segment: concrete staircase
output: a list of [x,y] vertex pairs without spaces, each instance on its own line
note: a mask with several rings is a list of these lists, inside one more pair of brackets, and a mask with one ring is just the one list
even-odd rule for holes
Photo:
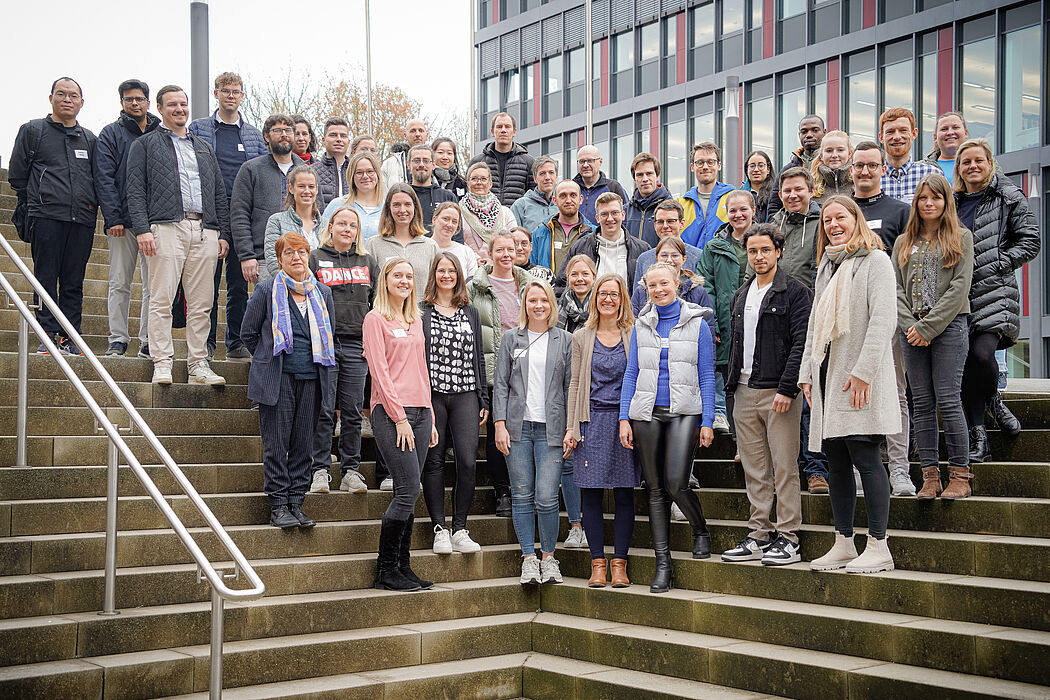
[[[1018,394],[1009,400],[1027,428],[1016,441],[993,443],[999,462],[976,466],[975,497],[957,503],[893,498],[889,539],[899,570],[870,576],[812,572],[805,563],[777,569],[690,559],[688,525],[673,523],[677,589],[659,597],[647,593],[653,566],[644,496],[638,491],[638,521],[628,570],[636,585],[626,589],[588,589],[589,556],[586,551],[558,550],[567,582],[559,586],[520,587],[519,560],[511,520],[494,517],[492,490],[482,474],[468,528],[484,550],[474,555],[433,556],[423,501],[419,501],[413,564],[420,575],[438,582],[432,591],[398,595],[370,588],[380,517],[390,493],[308,495],[306,509],[320,524],[307,534],[271,529],[262,484],[257,416],[245,397],[248,364],[222,361],[222,345],[214,367],[228,382],[224,388],[186,386],[184,362],[176,363],[174,386],[152,386],[150,361],[129,357],[102,360],[265,580],[267,596],[225,608],[224,695],[233,698],[746,698],[777,696],[805,698],[946,697],[1050,698],[1050,396]],[[205,697],[208,686],[209,593],[191,560],[128,468],[121,468],[116,617],[100,617],[103,583],[106,439],[95,435],[92,417],[49,357],[30,357],[29,468],[0,467],[0,697],[85,698]],[[723,441],[697,455],[702,501],[718,553],[745,535],[749,507],[731,445]],[[16,316],[0,309],[0,465],[14,462]],[[84,332],[96,354],[106,349],[106,244],[99,225],[86,285]],[[805,494],[802,539],[804,558],[819,556],[833,539],[829,498]],[[208,556],[220,557],[221,548],[181,495],[169,498]],[[0,233],[16,241],[9,219],[13,198],[5,180],[0,189]],[[163,467],[148,468],[164,493],[178,493]],[[366,439],[363,471],[371,484],[375,446]],[[130,437],[144,464],[158,464],[139,437]],[[95,381],[87,384],[108,406],[114,403]],[[86,361],[71,359],[88,377]]]

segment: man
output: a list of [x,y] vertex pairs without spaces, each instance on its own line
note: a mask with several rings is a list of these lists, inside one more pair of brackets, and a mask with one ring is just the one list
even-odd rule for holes
[[[18,208],[25,211],[24,240],[30,241],[35,276],[76,330],[80,333],[85,270],[92,249],[98,204],[92,171],[97,139],[95,135],[78,123],[77,117],[84,103],[81,87],[73,78],[61,77],[52,84],[49,98],[51,113],[42,119],[34,119],[21,126],[16,137],[9,166],[9,182],[17,196]],[[36,311],[36,318],[63,354],[83,354],[69,339],[49,309],[42,304]],[[36,352],[46,355],[47,349],[42,343]]]
[[554,279],[554,274],[549,268],[534,264],[529,260],[533,249],[531,231],[521,226],[511,228],[510,233],[515,243],[515,265],[529,272],[532,276],[545,281],[553,285]]
[[230,209],[233,243],[240,261],[243,278],[252,285],[269,278],[265,264],[263,246],[267,221],[272,214],[281,211],[287,190],[286,177],[291,168],[304,162],[292,153],[294,130],[294,123],[289,115],[273,114],[264,122],[263,133],[269,152],[246,162],[236,175]]
[[317,175],[321,201],[319,207],[322,212],[332,200],[345,195],[349,190],[347,171],[349,163],[347,152],[350,142],[348,122],[343,118],[333,117],[325,122],[323,131],[322,144],[326,153],[312,165]]
[[598,278],[604,274],[618,274],[625,282],[634,278],[638,256],[650,249],[649,244],[629,234],[623,224],[625,216],[623,200],[616,193],[607,192],[598,197],[596,204],[596,212],[599,224],[599,230],[582,236],[571,245],[559,270],[555,283],[555,291],[560,295],[564,291],[566,284],[566,265],[574,256],[582,254],[588,256],[595,262]]
[[577,163],[578,171],[573,179],[579,185],[581,194],[580,215],[591,224],[596,223],[596,207],[597,199],[606,192],[612,192],[618,195],[623,203],[629,200],[626,191],[616,180],[607,177],[601,170],[603,160],[598,149],[592,145],[586,145],[578,150]]
[[879,117],[879,139],[886,151],[887,173],[882,182],[882,189],[889,196],[910,205],[919,181],[925,176],[931,173],[943,173],[939,166],[911,159],[911,153],[914,140],[918,135],[914,114],[906,108],[896,107],[884,111]]
[[452,192],[441,187],[432,177],[435,165],[431,148],[425,144],[411,147],[408,153],[409,163],[412,173],[412,186],[419,200],[423,225],[428,233],[432,232],[434,211],[437,205],[445,201],[456,202],[455,197]]
[[721,167],[721,149],[713,142],[704,142],[692,147],[691,168],[698,183],[677,200],[682,204],[684,211],[684,226],[682,240],[700,249],[713,237],[716,230],[728,221],[728,216],[725,210],[724,196],[735,188],[716,179]]
[[579,215],[580,191],[578,184],[572,180],[562,180],[554,189],[554,200],[559,212],[555,216],[535,228],[532,233],[533,248],[530,259],[533,264],[546,267],[553,272],[560,269],[566,259],[569,248],[578,238],[593,231],[594,227]]
[[[821,143],[826,131],[825,123],[822,117],[811,113],[801,119],[798,126],[800,148],[793,152],[788,162],[777,175],[774,186],[779,182],[780,175],[789,169],[795,167],[802,167],[810,171],[813,161],[819,153]],[[782,199],[776,190],[772,193],[767,209],[767,221],[772,221],[773,216],[783,208]]]
[[126,176],[127,156],[131,143],[139,137],[156,129],[160,123],[159,118],[149,112],[149,86],[142,81],[131,79],[121,83],[118,88],[122,109],[116,121],[104,127],[99,134],[93,166],[95,187],[105,221],[109,259],[109,281],[107,302],[109,321],[109,346],[105,354],[109,356],[124,356],[130,343],[129,320],[131,288],[137,261],[141,258],[141,295],[138,357],[149,358],[148,335],[148,313],[149,303],[147,259],[140,253],[137,239],[130,234],[131,223],[126,206]]
[[[406,142],[394,144],[391,148],[391,155],[381,164],[381,173],[385,189],[389,190],[392,185],[399,183],[411,183],[411,177],[406,156],[408,151],[412,146],[423,145],[429,142],[429,132],[424,120],[416,118],[409,121],[405,129]],[[371,145],[375,145],[374,139]]]
[[489,167],[492,179],[492,187],[491,191],[504,206],[510,207],[528,191],[536,185],[533,176],[534,160],[525,147],[513,141],[516,134],[516,122],[513,116],[501,111],[492,120],[490,127],[493,142],[486,145],[481,153],[471,160],[467,168],[477,162],[485,162]]
[[[236,177],[245,161],[267,154],[266,142],[261,132],[242,118],[239,108],[245,97],[242,77],[233,72],[223,72],[215,78],[213,93],[218,106],[211,116],[190,122],[189,131],[210,145],[218,161],[228,199],[232,196]],[[226,321],[225,342],[227,359],[251,360],[240,339],[240,329],[247,302],[247,284],[242,272],[241,260],[232,246],[223,262],[217,265],[214,275],[215,288],[210,316],[210,328],[207,343],[209,360],[213,357],[217,342],[218,299],[224,267],[226,276]]]
[[808,169],[794,167],[781,173],[779,187],[785,208],[776,214],[770,222],[784,232],[785,240],[778,266],[788,274],[812,288],[814,282],[816,266],[816,240],[821,208],[812,200],[814,185],[813,177]]
[[536,186],[528,191],[511,205],[511,210],[518,224],[530,232],[556,214],[558,210],[553,200],[553,191],[557,182],[558,166],[557,162],[549,156],[544,155],[534,159],[532,171]]
[[968,139],[968,128],[963,115],[959,112],[952,111],[940,115],[937,120],[934,136],[934,147],[924,160],[927,164],[939,166],[949,182],[954,182],[955,159],[959,146]]
[[627,207],[625,225],[631,235],[640,238],[654,248],[661,238],[655,230],[656,211],[659,204],[672,198],[671,194],[659,181],[661,170],[660,162],[651,153],[643,152],[636,155],[632,161],[630,169],[635,185],[635,190]]
[[[784,243],[783,233],[772,224],[757,224],[745,233],[743,241],[755,278],[733,294],[730,357],[726,390],[734,396],[733,416],[737,434],[737,444],[750,506],[749,534],[735,547],[722,553],[722,560],[732,562],[760,559],[763,565],[777,566],[800,562],[798,531],[802,523],[799,474],[795,463],[799,448],[800,423],[804,398],[799,396],[798,378],[813,295],[808,287],[779,269],[778,262]],[[777,503],[776,526],[770,522],[774,495]]]
[[186,335],[188,380],[190,384],[223,385],[226,380],[212,371],[207,360],[208,315],[213,299],[215,265],[228,253],[230,237],[228,201],[221,171],[214,153],[208,144],[188,131],[189,104],[185,91],[173,84],[160,89],[156,98],[162,126],[132,142],[129,150],[127,170],[127,202],[133,230],[149,267],[150,303],[148,316],[151,355],[154,363],[153,384],[171,384],[174,353],[171,325],[172,303],[181,280],[186,300]]
[[[659,203],[656,207],[653,223],[658,242],[665,238],[672,237],[681,238],[684,216],[683,206],[676,199],[670,198]],[[640,255],[636,264],[634,278],[630,281],[631,289],[638,284],[647,269],[656,261],[654,244],[653,249],[644,252]],[[683,270],[695,271],[702,255],[702,251],[694,246],[685,243],[686,257]]]

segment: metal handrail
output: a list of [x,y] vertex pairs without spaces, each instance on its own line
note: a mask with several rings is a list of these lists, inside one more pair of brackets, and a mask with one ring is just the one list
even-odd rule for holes
[[[122,429],[112,422],[40,324],[4,274],[0,272],[0,286],[19,313],[19,364],[16,451],[18,466],[25,466],[28,365],[28,329],[33,330],[81,397],[110,441],[109,473],[107,495],[106,587],[103,614],[115,614],[116,505],[117,499],[117,455],[123,456],[197,564],[199,581],[207,580],[212,589],[211,667],[210,698],[221,698],[223,600],[254,600],[265,594],[265,585],[207,505],[131,402],[92,352],[68,319],[5,238],[0,237],[0,245],[32,287],[41,303],[49,309],[68,336],[84,354],[85,358],[114,396],[129,417],[131,429],[137,429],[160,458],[234,562],[234,572],[228,575],[218,571],[204,554],[121,435]],[[243,571],[252,587],[234,590],[226,585],[225,578],[235,578]]]

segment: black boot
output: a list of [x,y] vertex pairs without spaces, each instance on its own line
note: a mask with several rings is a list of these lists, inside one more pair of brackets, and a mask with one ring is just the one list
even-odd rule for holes
[[286,530],[298,527],[299,523],[298,519],[293,516],[289,509],[289,505],[281,505],[272,508],[270,522],[271,526],[277,527]]
[[403,576],[398,567],[398,552],[401,540],[407,521],[394,519],[384,515],[382,520],[378,554],[374,582],[374,588],[383,590],[406,591],[415,591],[420,589],[419,585]]
[[710,533],[694,534],[694,540],[692,554],[693,559],[708,559],[711,555],[711,538]]
[[424,580],[418,577],[412,570],[410,566],[410,547],[414,521],[414,513],[408,519],[400,540],[398,551],[398,569],[402,575],[408,580],[412,582],[422,589],[429,589],[434,586],[434,582]]
[[986,427],[982,425],[980,426],[972,426],[969,430],[969,459],[970,463],[982,463],[991,459],[991,454]]
[[509,492],[497,491],[496,496],[496,505],[495,514],[500,517],[512,517],[512,506],[511,497]]
[[298,526],[302,529],[308,529],[312,528],[316,525],[316,521],[311,518],[304,513],[300,505],[296,504],[291,504],[288,506],[290,514],[297,520]]
[[1022,427],[1019,421],[1016,417],[1003,402],[1001,394],[998,391],[986,404],[987,411],[992,417],[994,421],[1001,431],[1012,437],[1016,437],[1021,431]]
[[651,493],[649,503],[649,519],[656,561],[654,577],[650,587],[650,593],[664,593],[673,588],[674,572],[669,547],[669,513],[668,506],[663,495],[655,495]]

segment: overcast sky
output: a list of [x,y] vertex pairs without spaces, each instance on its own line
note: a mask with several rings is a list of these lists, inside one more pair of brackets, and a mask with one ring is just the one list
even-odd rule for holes
[[[79,121],[97,134],[101,127],[115,119],[120,109],[116,86],[131,76],[148,82],[152,92],[168,82],[190,87],[189,0],[49,0],[40,3],[4,1],[4,52],[8,59],[3,75],[4,110],[0,110],[0,155],[6,168],[18,126],[30,119],[42,117],[50,111],[47,98],[52,81],[63,74],[75,77],[84,89],[85,103]],[[359,69],[364,83],[365,41],[363,0],[322,0],[318,2],[277,2],[273,0],[210,0],[210,77],[229,69],[260,82],[283,77],[290,65],[294,75],[309,73],[315,77],[344,68]],[[470,0],[372,0],[372,81],[396,85],[421,103],[428,114],[452,110],[467,116],[470,106]]]

